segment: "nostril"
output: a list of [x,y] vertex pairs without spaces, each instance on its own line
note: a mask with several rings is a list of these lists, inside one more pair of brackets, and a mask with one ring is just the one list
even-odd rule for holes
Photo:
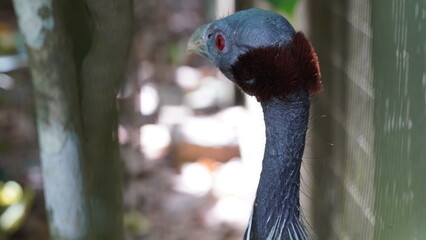
[[212,34],[213,33],[208,34],[208,38],[209,38],[213,35]]

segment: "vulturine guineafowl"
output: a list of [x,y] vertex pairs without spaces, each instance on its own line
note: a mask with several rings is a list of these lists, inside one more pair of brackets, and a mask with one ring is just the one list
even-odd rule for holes
[[300,170],[305,143],[305,139],[309,118],[310,98],[320,92],[322,85],[317,57],[310,43],[301,32],[297,32],[283,16],[272,12],[258,9],[248,9],[234,14],[201,27],[194,32],[189,42],[188,49],[207,58],[215,64],[225,76],[235,83],[245,92],[256,97],[263,109],[266,129],[266,143],[261,175],[253,208],[252,215],[245,233],[245,239],[265,240],[270,239],[308,239],[300,217],[300,206],[299,202],[300,186]]

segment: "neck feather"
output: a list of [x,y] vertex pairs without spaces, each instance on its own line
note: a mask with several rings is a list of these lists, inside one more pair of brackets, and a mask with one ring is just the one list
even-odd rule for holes
[[305,144],[305,138],[308,125],[309,113],[309,93],[305,91],[301,91],[297,93],[289,95],[284,99],[274,98],[262,103],[263,110],[266,129],[266,144],[261,175],[251,220],[246,232],[246,239],[305,239],[305,234],[299,219],[299,209],[300,167]]

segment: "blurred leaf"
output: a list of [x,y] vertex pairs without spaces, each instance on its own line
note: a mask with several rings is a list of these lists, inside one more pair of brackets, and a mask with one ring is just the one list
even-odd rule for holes
[[179,65],[183,60],[186,56],[186,50],[182,50],[182,49],[187,49],[182,47],[178,42],[172,42],[168,44],[167,48],[168,52],[167,51],[168,56],[168,60],[171,65]]
[[0,22],[0,54],[5,54],[3,55],[11,54],[15,54],[17,50],[17,34],[16,29],[10,25],[5,23]]
[[13,181],[9,181],[4,184],[2,183],[1,182],[0,199],[0,205],[3,206],[8,206],[13,204],[21,200],[23,195],[23,190],[21,186],[17,183]]
[[139,236],[141,236],[150,232],[151,224],[147,218],[146,218],[136,210],[133,210],[126,213],[125,212],[124,219],[124,225],[126,230],[130,232]]
[[0,231],[10,234],[14,233],[15,231],[19,229],[27,216],[30,208],[32,204],[35,194],[34,190],[30,189],[25,189],[22,199],[18,202],[6,208],[6,209],[0,216]]
[[295,15],[294,14],[295,9],[298,2],[298,0],[268,0],[274,7],[286,13],[291,16]]

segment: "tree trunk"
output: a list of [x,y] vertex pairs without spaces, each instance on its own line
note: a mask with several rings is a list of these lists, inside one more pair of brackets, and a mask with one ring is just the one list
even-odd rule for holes
[[[130,0],[80,1],[70,8],[68,1],[44,0],[14,0],[15,9],[28,51],[35,92],[37,119],[46,201],[51,235],[52,239],[123,239],[122,220],[121,168],[118,150],[116,96],[120,82],[124,77],[124,70],[126,66],[132,31],[132,6]],[[82,16],[78,21],[70,21],[69,16]],[[76,22],[84,25],[77,26]]]
[[84,137],[85,137],[85,154],[88,170],[88,190],[93,222],[95,229],[95,239],[120,239],[122,235],[122,200],[121,167],[118,148],[118,121],[116,97],[118,92],[120,82],[124,79],[124,70],[127,64],[132,28],[132,14],[131,1],[113,0],[87,0],[87,5],[91,14],[94,28],[92,33],[93,45],[82,66],[82,81],[81,94]]

